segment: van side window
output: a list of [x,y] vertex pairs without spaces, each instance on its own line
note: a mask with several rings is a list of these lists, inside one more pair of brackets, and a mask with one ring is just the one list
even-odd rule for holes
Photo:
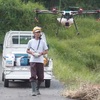
[[14,44],[18,44],[18,36],[12,36],[12,43]]

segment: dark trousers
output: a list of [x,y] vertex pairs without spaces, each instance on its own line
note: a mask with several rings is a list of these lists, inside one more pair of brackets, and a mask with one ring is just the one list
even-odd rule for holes
[[38,80],[39,82],[43,82],[44,80],[44,67],[43,63],[38,63],[30,62],[30,70],[31,74],[30,81]]

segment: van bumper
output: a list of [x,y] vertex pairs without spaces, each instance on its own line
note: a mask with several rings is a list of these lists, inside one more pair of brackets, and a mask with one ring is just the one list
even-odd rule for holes
[[[14,80],[29,80],[31,75],[29,71],[8,71],[4,72],[4,74],[5,78],[4,76],[5,79]],[[48,79],[52,79],[52,72],[50,71],[45,71],[44,74],[44,80]]]

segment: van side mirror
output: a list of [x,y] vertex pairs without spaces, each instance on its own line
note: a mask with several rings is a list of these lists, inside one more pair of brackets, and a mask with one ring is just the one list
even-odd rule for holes
[[3,44],[0,44],[0,49],[3,49]]
[[50,48],[49,43],[48,45],[47,43],[48,51]]

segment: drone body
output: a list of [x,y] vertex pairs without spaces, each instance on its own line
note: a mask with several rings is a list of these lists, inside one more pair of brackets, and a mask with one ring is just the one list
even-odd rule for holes
[[[37,16],[39,15],[37,14],[50,14],[57,15],[57,14],[62,16],[60,17],[59,18],[58,16],[57,21],[67,28],[69,28],[73,23],[77,32],[77,34],[79,34],[78,30],[74,17],[75,15],[88,14],[99,14],[100,12],[100,10],[89,10],[83,11],[83,10],[81,7],[79,10],[75,11],[59,11],[55,8],[51,9],[53,10],[41,10],[37,9],[35,10],[36,14],[36,18],[35,18],[37,21],[38,22]],[[57,33],[58,35],[58,31],[59,27],[58,25]]]
[[73,18],[65,19],[67,18],[57,18],[57,21],[63,25],[67,27],[65,28],[68,28],[74,23]]

